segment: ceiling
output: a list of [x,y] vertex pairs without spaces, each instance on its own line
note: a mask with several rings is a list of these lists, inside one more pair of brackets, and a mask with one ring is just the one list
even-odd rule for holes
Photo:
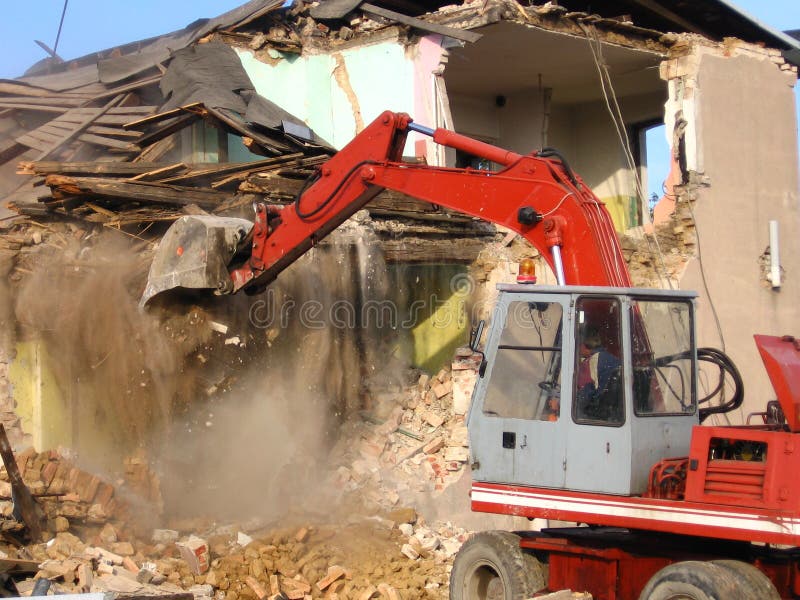
[[[462,94],[474,97],[493,97],[539,87],[540,75],[542,86],[553,89],[553,101],[562,104],[574,104],[602,99],[602,91],[596,66],[589,43],[586,39],[566,34],[551,32],[510,22],[501,22],[475,30],[483,34],[480,41],[450,50],[450,56],[444,75],[449,93]],[[659,79],[658,67],[663,57],[653,52],[636,50],[604,44],[602,49],[617,95],[631,95],[665,91],[665,83]]]

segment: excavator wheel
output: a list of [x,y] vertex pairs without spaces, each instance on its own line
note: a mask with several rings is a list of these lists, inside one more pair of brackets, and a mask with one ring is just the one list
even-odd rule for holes
[[536,592],[544,588],[546,584],[541,566],[534,557],[523,552],[519,545],[519,536],[503,531],[490,531],[476,534],[464,544],[456,556],[450,578],[450,600],[527,600]]
[[739,585],[748,595],[748,597],[761,600],[780,600],[780,596],[772,582],[766,575],[753,565],[741,561],[731,560],[714,560],[713,564],[728,570],[736,575],[739,581]]
[[639,600],[746,600],[758,597],[750,594],[747,590],[742,588],[740,578],[737,573],[728,568],[708,562],[694,561],[685,561],[672,564],[658,571],[649,581],[639,596]]

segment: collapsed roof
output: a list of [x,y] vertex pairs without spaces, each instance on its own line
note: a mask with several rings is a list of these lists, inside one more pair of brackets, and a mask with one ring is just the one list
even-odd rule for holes
[[[131,175],[140,183],[211,185],[218,191],[232,183],[239,184],[254,172],[244,166],[209,169],[207,165],[158,165],[169,157],[175,133],[202,119],[223,132],[241,137],[250,151],[267,157],[268,166],[311,168],[331,152],[331,148],[300,120],[257,93],[231,46],[288,54],[353,44],[389,27],[399,28],[411,37],[435,33],[452,39],[454,44],[469,44],[492,32],[484,26],[524,16],[528,23],[579,33],[586,22],[617,43],[635,43],[664,54],[674,42],[665,32],[695,32],[718,40],[730,35],[774,46],[790,56],[800,52],[800,43],[755,21],[724,0],[614,0],[595,4],[584,0],[561,0],[525,6],[512,0],[474,1],[456,5],[440,1],[422,3],[409,0],[326,0],[309,4],[296,0],[253,0],[213,19],[200,19],[181,30],[62,62],[56,57],[40,62],[18,79],[0,81],[0,167],[21,158],[27,160],[20,172],[45,177],[54,194],[43,193],[38,179],[15,195],[16,205],[44,203],[46,210],[74,208],[79,193],[101,196],[111,190],[88,181],[84,187],[53,177],[65,173],[63,161],[132,161],[148,166]],[[175,198],[186,190],[156,193],[154,198]],[[227,197],[199,204],[207,208],[230,202]],[[103,174],[86,168],[77,171],[81,176]],[[0,193],[10,193],[17,184],[0,186]],[[45,167],[35,161],[49,161]]]

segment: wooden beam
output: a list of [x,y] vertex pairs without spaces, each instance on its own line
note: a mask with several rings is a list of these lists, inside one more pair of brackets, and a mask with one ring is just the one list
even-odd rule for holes
[[123,129],[138,129],[153,123],[159,122],[170,118],[178,116],[186,112],[191,112],[191,110],[202,106],[202,103],[197,102],[157,114],[152,115],[130,122],[124,124]]
[[170,123],[154,131],[139,138],[135,143],[142,148],[149,146],[163,139],[168,137],[195,122],[200,118],[197,114],[189,113],[176,118]]
[[213,209],[223,202],[230,201],[233,195],[227,193],[210,190],[178,186],[164,185],[159,183],[122,181],[104,178],[92,178],[70,177],[59,175],[47,175],[46,184],[55,192],[73,195],[82,195],[95,196],[129,202],[150,203],[182,206],[194,203],[204,208]]
[[143,162],[134,163],[126,162],[68,162],[46,161],[23,161],[18,164],[17,174],[26,175],[39,175],[56,174],[79,176],[84,175],[100,175],[128,177],[141,174],[162,167],[162,164],[151,162],[147,163]]
[[263,170],[267,170],[271,167],[279,167],[303,158],[303,153],[295,153],[288,155],[246,163],[223,163],[216,167],[210,167],[199,170],[193,170],[187,173],[165,180],[165,182],[176,183],[185,183],[208,177],[219,177],[234,174],[240,175],[241,173],[245,177],[251,173]]
[[376,6],[370,3],[361,3],[359,9],[368,14],[375,15],[395,21],[412,27],[420,30],[438,34],[463,41],[470,42],[477,42],[483,35],[474,32],[441,25],[405,15],[400,13]]
[[696,33],[713,39],[713,36],[709,36],[704,30],[693,23],[677,14],[671,10],[663,6],[654,0],[633,0],[633,2],[657,14],[668,21],[685,29],[690,32]]
[[27,151],[28,147],[13,140],[7,139],[0,142],[0,164],[3,164],[17,157]]
[[10,482],[15,500],[15,508],[19,508],[19,513],[27,528],[32,541],[36,543],[41,541],[42,528],[41,515],[37,509],[36,503],[22,478],[3,424],[0,422],[0,454]]
[[129,181],[145,181],[164,180],[171,175],[184,171],[188,168],[185,163],[180,162],[177,163],[161,167],[141,173],[129,179]]

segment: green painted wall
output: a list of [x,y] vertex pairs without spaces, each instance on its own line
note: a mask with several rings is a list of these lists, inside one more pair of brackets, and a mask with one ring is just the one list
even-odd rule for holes
[[[337,63],[336,54],[284,55],[273,53],[278,58],[268,63],[258,59],[251,51],[236,50],[258,93],[305,122],[322,138],[338,149],[347,144],[357,132],[357,113],[365,126],[386,109],[412,113],[414,108],[414,60],[406,54],[405,48],[395,41],[388,41],[344,50],[339,53],[347,74],[339,72],[342,68],[341,63]],[[352,94],[337,81],[337,77],[347,82]]]

